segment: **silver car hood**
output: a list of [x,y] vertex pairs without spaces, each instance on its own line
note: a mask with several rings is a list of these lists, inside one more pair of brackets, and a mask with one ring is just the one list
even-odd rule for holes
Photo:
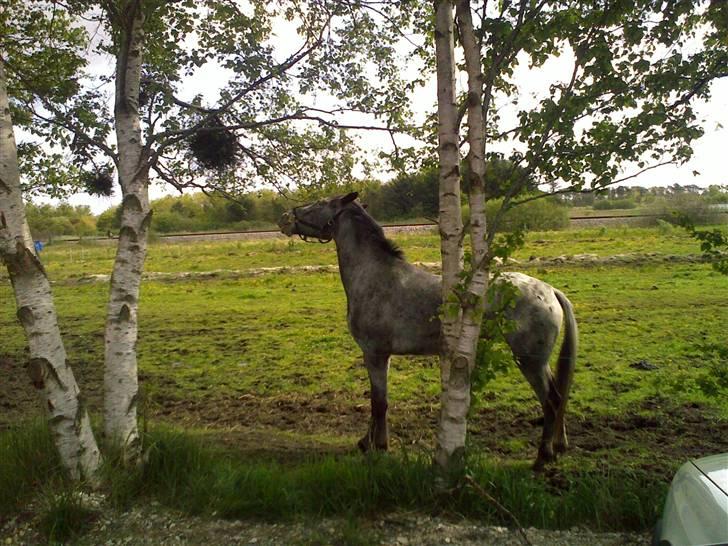
[[704,475],[728,498],[728,453],[725,453],[689,461]]
[[675,473],[666,501],[660,531],[656,543],[664,540],[671,546],[686,546],[728,544],[728,453],[688,461]]

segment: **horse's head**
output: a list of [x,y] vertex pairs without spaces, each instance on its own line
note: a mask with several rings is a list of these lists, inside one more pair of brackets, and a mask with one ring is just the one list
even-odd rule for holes
[[304,239],[308,237],[315,238],[322,242],[329,242],[333,237],[333,233],[336,220],[341,213],[348,205],[356,200],[359,195],[356,191],[343,196],[339,196],[294,208],[284,213],[279,220],[278,224],[282,232],[288,236],[297,235]]

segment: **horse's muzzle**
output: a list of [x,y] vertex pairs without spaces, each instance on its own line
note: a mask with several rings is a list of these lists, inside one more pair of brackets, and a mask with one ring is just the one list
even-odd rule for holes
[[291,210],[286,212],[284,212],[278,222],[281,232],[288,236],[294,235],[295,231],[295,223],[296,225],[295,217]]

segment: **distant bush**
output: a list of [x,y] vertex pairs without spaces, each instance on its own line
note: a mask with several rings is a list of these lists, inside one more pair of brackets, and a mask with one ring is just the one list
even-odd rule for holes
[[724,204],[728,203],[728,186],[710,185],[703,195],[703,197],[708,203],[713,204]]
[[[512,231],[516,230],[531,231],[536,230],[543,231],[563,229],[569,226],[569,209],[557,200],[550,198],[544,198],[531,201],[515,207],[506,212],[498,226],[496,226],[497,231]],[[496,214],[502,204],[502,200],[492,200],[487,203],[486,213],[489,222],[493,222]]]
[[669,222],[673,224],[677,223],[676,213],[689,220],[692,224],[697,225],[713,224],[720,223],[725,215],[721,215],[719,211],[711,208],[709,203],[699,195],[688,193],[682,193],[663,198],[657,199],[650,205],[649,213],[664,221]]
[[633,200],[629,199],[600,199],[594,201],[593,205],[593,209],[598,210],[610,210],[629,209],[633,209],[637,207],[637,205]]
[[675,231],[674,225],[658,217],[657,222],[658,231],[660,235],[665,236],[672,235]]
[[58,236],[76,236],[81,237],[91,235],[96,232],[96,221],[89,207],[84,205],[74,206],[63,202],[57,205],[44,204],[38,205],[30,203],[26,204],[26,216],[34,238],[49,241]]
[[99,214],[96,220],[97,231],[100,233],[105,234],[110,231],[115,231],[120,228],[121,220],[121,209],[120,205],[115,207],[112,207]]
[[437,217],[439,208],[438,201],[438,173],[436,169],[427,169],[412,175],[402,175],[385,184],[371,183],[367,185],[362,193],[362,200],[368,204],[370,214],[377,220],[382,221],[420,217]]

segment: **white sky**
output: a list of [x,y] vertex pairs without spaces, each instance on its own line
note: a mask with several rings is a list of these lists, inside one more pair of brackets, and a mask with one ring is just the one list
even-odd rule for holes
[[[667,165],[647,172],[624,183],[629,185],[654,186],[664,186],[676,183],[684,185],[693,184],[704,187],[714,184],[728,185],[728,171],[725,167],[725,156],[728,152],[728,77],[713,83],[711,101],[697,106],[696,110],[706,135],[694,143],[694,156],[687,164],[680,166]],[[503,106],[500,112],[507,126],[509,118],[514,125],[518,110],[536,104],[539,99],[548,93],[548,88],[553,82],[567,79],[573,66],[569,54],[548,61],[540,70],[528,70],[525,66],[516,70],[515,80],[519,89],[517,105]],[[184,99],[189,99],[201,92],[210,103],[215,103],[221,85],[227,80],[219,67],[207,65],[197,71],[193,78],[186,80],[180,96]],[[289,23],[281,23],[274,27],[277,35],[273,40],[280,60],[300,46],[300,40],[295,38],[295,28]],[[374,131],[357,131],[357,136],[362,147],[372,151],[373,156],[382,150],[391,151],[392,147],[390,137],[385,133]],[[413,95],[412,103],[418,118],[435,109],[435,88],[433,76],[428,84]],[[89,205],[95,214],[119,203],[118,186],[116,194],[109,198],[97,198],[82,193],[69,199],[72,204]],[[90,71],[97,74],[114,72],[112,58],[94,57],[91,61]],[[153,183],[149,190],[152,199],[175,191]],[[388,179],[390,175],[384,171],[379,174],[382,179]],[[319,97],[323,104],[329,101],[325,97]],[[464,78],[458,84],[464,86]],[[624,174],[636,172],[627,170]]]

